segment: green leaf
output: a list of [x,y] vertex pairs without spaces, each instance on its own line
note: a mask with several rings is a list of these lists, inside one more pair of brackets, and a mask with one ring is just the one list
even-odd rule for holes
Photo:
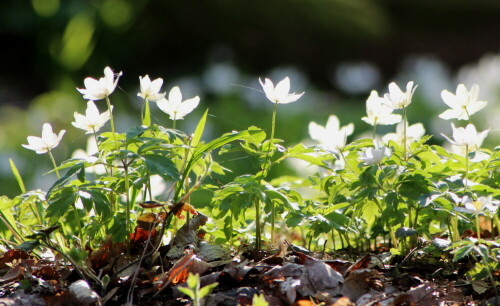
[[14,175],[20,188],[22,193],[26,193],[26,189],[24,183],[14,162],[12,159],[9,159],[9,161],[11,168],[12,172]]
[[57,180],[49,190],[47,193],[47,199],[51,198],[53,192],[55,192],[69,181],[73,175],[80,171],[84,171],[84,162],[79,162],[71,167],[61,178]]
[[148,154],[142,156],[145,162],[145,163],[151,174],[157,174],[161,176],[166,180],[172,180],[176,181],[179,180],[179,173],[174,163],[168,158],[162,155],[152,154]]
[[305,216],[300,212],[295,211],[297,212],[292,212],[286,215],[286,225],[291,228],[296,227],[302,224],[302,223],[305,219]]
[[218,283],[216,281],[215,283],[209,284],[203,287],[199,290],[199,296],[200,298],[204,298],[206,295],[210,294],[213,289],[218,286]]
[[17,246],[17,249],[19,249],[26,252],[30,252],[40,245],[40,242],[37,240],[34,240],[30,241],[26,241]]
[[98,190],[86,190],[84,191],[80,191],[79,194],[82,201],[86,210],[89,211],[93,208],[95,209],[95,213],[105,219],[109,218],[111,215],[111,209],[109,201],[106,195],[102,192]]
[[126,139],[127,141],[131,140],[131,139],[141,135],[150,128],[147,126],[134,126],[130,128],[129,128],[126,133]]
[[192,289],[197,289],[195,288],[199,287],[199,283],[200,279],[199,274],[197,274],[189,273],[187,280],[187,286]]
[[205,126],[207,118],[208,113],[208,109],[207,109],[201,118],[195,130],[190,144],[192,147],[196,147],[199,143],[201,139]]
[[456,249],[452,252],[454,255],[453,260],[455,261],[459,261],[465,257],[473,251],[474,251],[474,243],[469,243],[465,245]]
[[57,195],[55,199],[49,201],[49,205],[46,212],[46,217],[57,220],[60,218],[69,210],[70,206],[74,204],[76,200],[76,194],[73,188],[65,188]]
[[193,291],[191,290],[193,289],[182,287],[178,287],[177,290],[178,290],[182,293],[189,297],[192,301],[195,297],[195,295]]

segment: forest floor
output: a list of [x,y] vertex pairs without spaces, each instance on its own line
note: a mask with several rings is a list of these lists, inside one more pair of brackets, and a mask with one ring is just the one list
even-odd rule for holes
[[186,286],[189,273],[200,274],[200,287],[216,283],[216,287],[202,299],[203,305],[259,305],[254,298],[257,294],[270,305],[335,305],[339,306],[356,305],[495,305],[495,293],[490,283],[483,281],[472,281],[464,274],[474,267],[472,257],[455,263],[450,252],[430,252],[424,244],[410,250],[405,257],[392,255],[384,249],[367,252],[358,252],[354,250],[343,250],[332,253],[312,252],[284,241],[269,251],[256,251],[253,245],[232,250],[205,242],[199,229],[204,220],[196,217],[180,229],[170,244],[156,248],[151,241],[156,232],[136,229],[129,249],[122,243],[113,243],[109,241],[96,250],[87,249],[88,257],[83,259],[78,269],[61,255],[34,254],[21,249],[12,249],[0,256],[0,305],[190,305],[193,301],[177,289]]

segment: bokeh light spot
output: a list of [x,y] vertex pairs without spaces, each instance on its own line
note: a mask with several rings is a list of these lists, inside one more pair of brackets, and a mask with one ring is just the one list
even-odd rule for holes
[[58,11],[60,7],[60,0],[32,0],[32,5],[34,10],[39,16],[46,17],[50,17],[55,15]]
[[104,22],[111,27],[117,28],[122,26],[129,22],[132,16],[130,4],[122,0],[108,0],[103,3],[100,9],[100,14]]

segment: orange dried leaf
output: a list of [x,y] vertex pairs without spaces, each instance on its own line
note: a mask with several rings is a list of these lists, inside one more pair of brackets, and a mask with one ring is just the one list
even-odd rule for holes
[[175,285],[183,283],[187,280],[189,273],[198,274],[202,274],[210,268],[209,264],[202,260],[194,254],[193,250],[187,249],[184,256],[176,262],[173,266],[169,271],[158,276],[155,279],[156,286],[154,287],[158,290],[162,290],[166,285],[170,284]]
[[150,212],[140,215],[137,219],[137,226],[144,229],[151,229],[151,228],[156,226],[161,223],[164,219],[166,215],[164,212],[159,214],[158,214]]
[[[134,233],[130,233],[130,241],[134,243],[143,243],[147,241],[149,238],[150,240],[155,237],[156,237],[157,233],[155,229],[150,230],[152,231],[145,230],[145,229],[140,227],[136,227]],[[151,238],[148,237],[151,236]]]
[[182,219],[185,217],[181,214],[184,212],[188,212],[192,214],[193,215],[198,215],[198,213],[192,205],[188,203],[182,203],[182,205],[175,215],[179,218]]

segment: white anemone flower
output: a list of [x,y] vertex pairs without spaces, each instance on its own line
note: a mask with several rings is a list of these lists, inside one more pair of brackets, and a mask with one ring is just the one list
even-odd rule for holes
[[84,99],[95,100],[94,101],[103,99],[107,97],[113,93],[117,85],[119,79],[123,72],[118,73],[115,80],[115,75],[109,66],[104,69],[104,77],[97,80],[88,76],[84,81],[85,89],[76,88],[83,95]]
[[158,107],[164,112],[170,116],[169,118],[173,120],[182,120],[185,116],[191,112],[198,106],[200,99],[198,96],[184,101],[182,101],[182,94],[178,86],[174,86],[169,93],[168,100],[164,98],[157,102]]
[[80,114],[76,112],[74,114],[75,121],[71,123],[74,127],[85,130],[86,134],[95,133],[110,119],[110,114],[109,110],[104,112],[105,113],[100,114],[98,109],[95,104],[92,100],[87,102],[87,107],[85,115]]
[[66,131],[65,130],[61,130],[58,135],[54,133],[50,124],[49,123],[45,123],[42,128],[42,137],[31,136],[27,136],[28,144],[23,144],[22,146],[27,149],[34,150],[38,154],[43,154],[48,152],[59,145],[60,142]]
[[487,101],[478,101],[479,87],[478,85],[474,84],[469,92],[464,84],[459,84],[456,90],[456,95],[446,90],[441,91],[441,96],[443,100],[450,108],[441,113],[439,117],[446,120],[452,119],[465,120],[469,120],[470,116],[483,108],[487,105]]
[[370,95],[366,102],[366,108],[367,116],[360,118],[367,123],[373,126],[378,125],[390,125],[395,124],[401,121],[402,119],[401,115],[392,114],[393,110],[394,109],[384,104],[385,99],[379,96],[377,91],[373,90]]
[[[408,124],[406,121],[406,146],[409,147],[412,142],[418,141],[421,137],[425,135],[425,131],[424,127],[422,123],[418,123],[408,126]],[[404,123],[400,122],[396,127],[396,133],[388,133],[382,137],[382,141],[387,145],[391,140],[395,142],[400,145],[403,145],[404,139],[405,139],[404,134]]]
[[468,196],[464,196],[461,201],[464,206],[460,206],[453,208],[457,211],[465,213],[473,214],[473,215],[489,213],[496,213],[499,205],[499,201],[493,201],[491,195],[487,197],[482,196],[477,198],[477,200],[474,200]]
[[143,77],[139,76],[140,84],[140,91],[137,95],[145,100],[152,101],[158,101],[164,98],[165,97],[165,93],[160,93],[160,90],[163,84],[163,80],[162,78],[158,78],[152,81],[150,79],[148,75],[146,75]]
[[293,93],[289,93],[290,89],[290,81],[288,77],[286,77],[278,83],[275,88],[273,83],[270,79],[266,78],[264,83],[259,77],[259,81],[262,87],[267,98],[273,103],[281,104],[285,104],[297,101],[305,92],[299,94]]
[[346,141],[348,136],[352,134],[354,130],[354,124],[350,123],[340,128],[340,123],[338,118],[334,115],[330,115],[327,121],[326,126],[322,126],[314,122],[309,122],[309,134],[311,138],[319,142],[320,146],[324,148],[325,150],[334,151],[342,150],[346,145]]
[[384,146],[380,146],[380,144],[376,141],[374,141],[374,148],[368,148],[359,153],[359,159],[369,165],[377,164],[381,162],[384,157],[389,157],[391,156],[391,152],[388,148]]
[[399,88],[397,84],[393,82],[389,84],[389,92],[384,95],[385,100],[385,104],[393,109],[401,109],[407,107],[411,103],[414,92],[417,86],[413,87],[413,81],[407,82],[406,91],[405,93]]
[[469,123],[465,128],[462,127],[456,128],[452,122],[451,124],[453,132],[453,140],[443,134],[440,135],[444,136],[451,144],[459,146],[466,146],[468,152],[476,151],[480,146],[490,130],[481,131],[483,132],[478,133],[474,125]]

